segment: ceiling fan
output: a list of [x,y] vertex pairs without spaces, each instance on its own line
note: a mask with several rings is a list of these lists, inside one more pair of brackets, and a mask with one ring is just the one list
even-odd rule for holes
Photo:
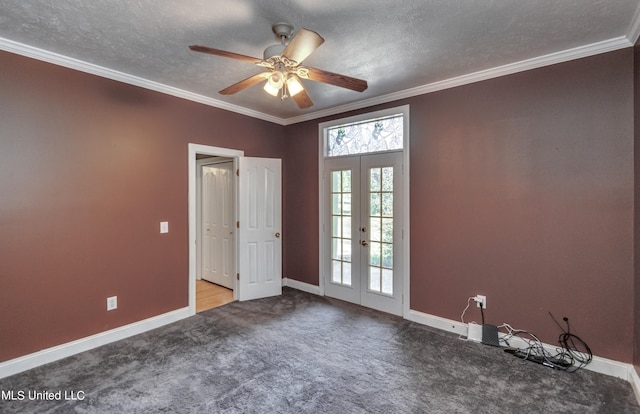
[[[251,76],[218,92],[224,95],[231,95],[266,80],[264,90],[274,96],[280,95],[281,100],[291,96],[298,106],[303,109],[313,106],[312,100],[302,85],[301,79],[306,79],[341,87],[360,92],[367,90],[367,81],[310,67],[300,65],[312,52],[324,42],[323,38],[316,32],[302,28],[292,38],[293,26],[288,23],[276,23],[271,26],[273,31],[280,39],[282,43],[267,47],[261,59],[209,47],[194,45],[188,46],[191,50],[253,63],[268,70]],[[289,43],[285,42],[290,38]]]

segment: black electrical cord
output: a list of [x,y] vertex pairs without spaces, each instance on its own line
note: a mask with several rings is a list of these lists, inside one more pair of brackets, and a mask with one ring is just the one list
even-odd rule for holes
[[480,307],[482,319],[482,323],[483,325],[485,324],[485,320],[483,308],[483,304],[480,300],[478,303]]
[[[508,340],[517,336],[528,344],[528,347],[518,349],[509,347],[504,350],[519,358],[539,363],[552,368],[569,372],[574,372],[591,362],[593,357],[592,353],[588,345],[579,337],[571,333],[570,326],[568,318],[563,318],[566,325],[566,331],[557,321],[549,311],[551,317],[559,328],[563,331],[558,340],[561,348],[554,354],[545,349],[541,341],[532,333],[522,330],[510,330],[509,335],[502,339],[509,346]],[[523,338],[523,336],[527,336],[532,339]]]
[[560,325],[551,312],[549,314],[556,324],[563,332],[559,337],[558,341],[563,349],[556,355],[563,360],[572,362],[572,372],[583,367],[592,361],[593,356],[592,352],[586,342],[576,335],[572,334],[568,317],[562,317],[566,325],[566,330]]

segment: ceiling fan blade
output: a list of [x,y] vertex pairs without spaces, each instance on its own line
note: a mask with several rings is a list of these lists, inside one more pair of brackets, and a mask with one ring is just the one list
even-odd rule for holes
[[262,59],[252,57],[222,50],[203,46],[196,45],[192,45],[188,47],[193,51],[205,53],[234,59],[238,60],[245,61],[252,63],[258,63],[262,62]]
[[257,74],[245,79],[222,90],[218,92],[223,95],[231,95],[236,93],[249,87],[257,84],[263,81],[269,77],[270,72],[263,72],[258,74]]
[[307,67],[308,73],[306,77],[311,80],[329,84],[345,88],[359,92],[362,92],[368,88],[367,81],[319,69]]
[[313,52],[318,47],[325,41],[320,35],[313,31],[302,28],[296,33],[282,53],[283,56],[298,63],[299,64]]
[[299,108],[304,109],[309,108],[313,106],[313,103],[310,97],[307,92],[303,89],[295,95],[291,97],[296,103]]

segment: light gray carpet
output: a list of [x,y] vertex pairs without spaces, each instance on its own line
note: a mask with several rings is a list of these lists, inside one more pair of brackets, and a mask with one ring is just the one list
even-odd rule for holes
[[[24,401],[0,400],[0,413],[141,413],[145,412],[198,413],[588,413],[640,413],[640,409],[630,385],[624,381],[585,370],[570,374],[517,359],[497,348],[461,340],[455,335],[439,331],[392,316],[341,302],[285,288],[283,296],[222,306],[171,325],[0,380],[0,391],[26,392]],[[84,400],[56,401],[28,400],[28,391],[85,392]]]

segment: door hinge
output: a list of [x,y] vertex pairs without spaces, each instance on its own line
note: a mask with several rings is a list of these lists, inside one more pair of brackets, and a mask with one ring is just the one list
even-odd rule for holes
[[239,221],[236,222],[236,226],[239,230],[240,226]]
[[240,274],[238,272],[237,274],[237,280],[241,279],[240,278]]
[[239,176],[240,174],[239,169],[236,170],[236,175]]

